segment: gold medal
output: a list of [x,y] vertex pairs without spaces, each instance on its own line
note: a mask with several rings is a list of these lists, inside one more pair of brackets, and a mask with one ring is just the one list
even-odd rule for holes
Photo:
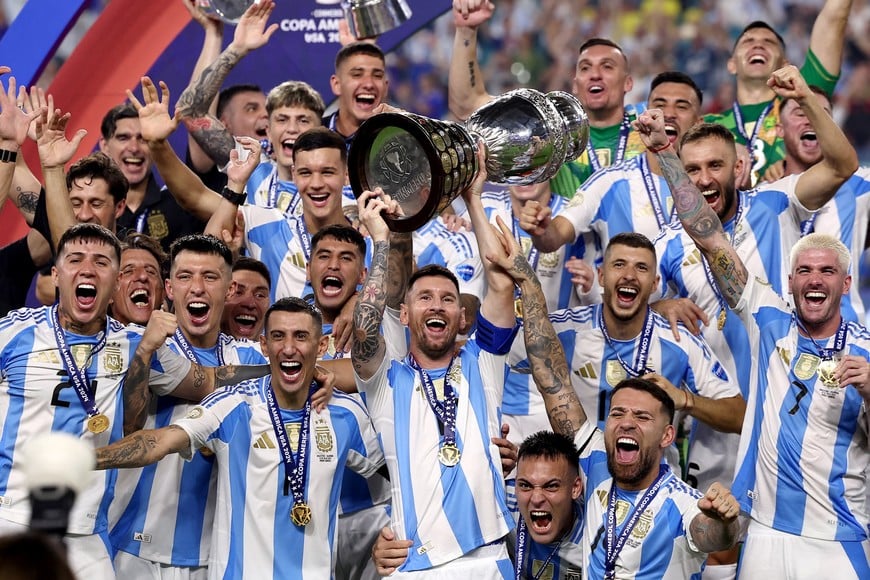
[[515,299],[514,303],[515,317],[520,320],[524,319],[523,318],[523,308],[522,299],[518,297]]
[[725,326],[727,317],[727,312],[725,308],[721,308],[718,316],[718,320],[717,327],[719,331],[723,330]]
[[455,444],[445,444],[440,447],[438,455],[439,462],[444,465],[450,467],[456,466],[460,462],[461,452]]
[[298,502],[293,505],[290,514],[291,520],[296,526],[303,527],[311,522],[311,510],[307,503],[303,502]]
[[818,378],[825,386],[830,388],[839,387],[839,381],[835,378],[834,373],[839,363],[838,359],[826,358],[820,361],[818,365]]
[[105,414],[99,413],[88,418],[87,423],[87,428],[91,433],[98,434],[107,430],[110,424],[108,417]]

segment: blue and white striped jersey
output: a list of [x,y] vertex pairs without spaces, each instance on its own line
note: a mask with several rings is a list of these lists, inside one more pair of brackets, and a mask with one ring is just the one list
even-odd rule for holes
[[[294,182],[281,180],[278,177],[276,164],[272,161],[267,161],[260,164],[252,173],[246,185],[247,197],[247,204],[265,208],[276,208],[286,215],[300,217],[303,212],[301,198],[298,193],[298,188]],[[356,206],[356,200],[350,185],[344,185],[342,192],[342,208],[351,205]]]
[[[825,540],[854,541],[868,539],[868,514],[866,508],[866,481],[870,455],[866,409],[861,395],[852,387],[828,387],[818,378],[819,348],[808,338],[801,336],[790,308],[769,286],[750,276],[736,311],[747,326],[753,350],[750,390],[738,457],[737,468],[732,493],[741,503],[742,509],[762,524],[784,532]],[[855,322],[846,324],[845,353],[870,358],[870,332]],[[815,340],[821,348],[832,348],[835,340]]]
[[[214,518],[216,477],[213,470],[214,458],[197,452],[191,461],[184,461],[180,456],[173,454],[154,464],[142,468],[118,470],[115,498],[109,508],[110,540],[114,548],[154,562],[175,566],[207,566]],[[258,344],[250,341],[238,341],[227,335],[221,333],[218,346],[210,349],[192,348],[200,364],[207,366],[221,366],[221,358],[225,364],[258,365],[267,364]],[[153,398],[144,428],[157,430],[183,418],[196,405],[170,396]],[[173,336],[166,340],[170,348],[180,355],[185,354]],[[216,351],[219,347],[223,353],[220,360]]]
[[676,218],[672,216],[672,200],[669,188],[664,178],[651,172],[645,155],[638,156],[607,167],[593,174],[577,191],[565,209],[556,215],[566,218],[573,226],[576,237],[587,231],[594,232],[603,245],[616,234],[626,232],[637,232],[652,240],[656,238],[662,228]]
[[852,283],[849,294],[843,296],[841,303],[841,314],[848,320],[864,324],[865,310],[860,294],[861,284],[858,283],[858,269],[865,246],[870,215],[870,167],[864,166],[859,169],[838,191],[834,197],[818,211],[814,224],[814,231],[833,235],[842,241],[851,252],[852,276]]
[[[99,335],[83,336],[64,331],[73,359],[86,371],[97,409],[109,418],[110,428],[97,435],[86,429],[87,414],[69,380],[56,341],[50,307],[15,310],[0,321],[0,518],[27,525],[30,520],[30,507],[26,482],[21,464],[20,447],[33,437],[54,431],[73,434],[97,449],[123,437],[123,407],[121,394],[127,369],[141,338],[143,329],[136,326],[126,327],[108,317],[105,347],[92,354],[92,348],[99,343]],[[113,496],[117,470],[96,472],[90,485],[79,494],[69,520],[69,532],[75,534],[93,534],[107,530],[107,511]],[[155,394],[168,395],[188,373],[191,362],[162,346],[152,361],[149,383]]]
[[[451,383],[458,398],[456,417],[456,444],[462,454],[459,463],[451,467],[440,464],[437,456],[441,445],[440,425],[424,395],[419,374],[407,361],[386,358],[373,376],[364,382],[357,376],[357,385],[364,396],[384,451],[393,489],[391,523],[397,538],[413,540],[407,559],[400,567],[401,571],[425,570],[456,559],[479,547],[504,537],[514,524],[505,502],[505,490],[498,448],[490,440],[500,433],[499,407],[506,369],[504,355],[491,352],[502,339],[509,340],[516,329],[497,329],[480,316],[478,325],[487,325],[497,337],[493,340],[482,338],[480,331],[461,348],[451,368]],[[436,388],[442,383],[447,369],[427,370]]]
[[[528,552],[522,563],[521,578],[528,580],[547,578],[553,580],[583,580],[583,532],[585,523],[581,496],[575,505],[576,509],[576,518],[572,529],[558,542],[551,544],[539,544],[528,535]],[[516,528],[511,534],[511,542],[515,542]]]
[[413,243],[414,259],[418,267],[433,264],[445,267],[455,274],[458,280],[461,293],[482,297],[485,289],[485,280],[484,271],[479,252],[477,240],[474,233],[465,230],[453,232],[448,229],[439,215],[413,233]]
[[[311,235],[302,216],[285,216],[280,210],[273,208],[269,209],[248,205],[241,207],[245,221],[245,231],[244,242],[250,256],[265,263],[272,276],[271,298],[272,302],[284,297],[304,297],[313,292],[309,283],[306,269],[311,253]],[[371,254],[371,245],[370,238],[366,237],[367,248],[366,259],[366,267],[370,266]]]
[[[629,376],[619,359],[632,366],[640,348],[641,335],[629,340],[612,339],[609,344],[601,330],[602,304],[553,312],[549,317],[568,357],[573,387],[588,415],[602,430],[609,411],[610,392],[621,381]],[[740,395],[739,387],[729,377],[724,368],[702,339],[680,326],[680,342],[675,340],[667,320],[650,310],[653,326],[646,366],[667,379],[675,386],[707,398],[718,399]],[[725,435],[710,429],[696,430],[689,449],[687,465],[695,464],[686,476],[696,478],[700,488],[715,480],[730,482],[731,476],[723,477],[723,473],[733,471],[733,455],[730,461],[717,457],[695,457],[695,446],[705,445],[705,438],[717,439]],[[668,453],[668,459],[674,469],[679,466],[675,453]]]
[[[367,477],[383,465],[383,458],[365,409],[356,401],[337,391],[333,395],[325,411],[319,414],[313,412],[309,429],[309,469],[305,489],[305,499],[311,509],[311,521],[302,528],[293,524],[289,517],[294,501],[292,494],[284,495],[284,466],[264,395],[271,382],[270,376],[217,390],[176,423],[189,434],[192,446],[182,454],[190,459],[203,445],[214,453],[217,464],[217,504],[209,564],[209,578],[307,579],[318,580],[331,577],[339,497],[343,470],[347,467]],[[292,451],[298,449],[303,410],[280,410]]]
[[[667,580],[699,580],[708,554],[698,551],[689,533],[691,520],[700,512],[697,503],[702,494],[679,479],[673,472],[668,472],[659,491],[640,517],[616,560],[615,577],[620,580],[662,579]],[[609,494],[614,483],[608,470],[603,434],[587,421],[574,437],[578,447],[587,446],[581,450],[580,468],[585,477],[584,493],[586,512],[586,523],[583,536],[584,569],[588,578],[603,578],[605,573],[606,547],[606,529]],[[616,535],[621,532],[645,490],[631,491],[616,488]]]

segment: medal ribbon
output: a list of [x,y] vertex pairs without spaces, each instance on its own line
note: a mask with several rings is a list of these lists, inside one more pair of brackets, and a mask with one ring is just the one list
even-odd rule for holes
[[[521,580],[523,577],[523,568],[528,564],[530,574],[531,572],[531,563],[526,563],[526,557],[528,538],[528,532],[526,522],[520,514],[518,523],[516,539],[515,560],[515,580]],[[547,566],[561,547],[564,537],[563,536],[549,554],[534,576],[532,576],[532,580],[539,580]],[[570,534],[572,530],[569,530],[566,535]]]
[[303,408],[298,450],[294,461],[293,453],[290,447],[290,443],[275,397],[270,378],[265,392],[266,401],[274,432],[280,449],[285,472],[284,492],[285,497],[291,490],[295,504],[306,502],[304,489],[308,470],[308,446],[311,409],[310,395],[317,387],[316,383],[312,383],[309,389],[309,396]]
[[[180,328],[176,328],[174,335],[174,339],[185,356],[192,362],[196,364],[202,364],[193,348],[184,336]],[[216,347],[216,355],[218,363],[218,366],[225,366],[225,362],[221,342],[225,335],[221,332],[218,338],[218,343]]]
[[646,490],[617,538],[616,537],[616,507],[617,503],[615,482],[612,484],[609,495],[606,528],[606,545],[605,578],[611,579],[615,577],[616,561],[628,538],[641,516],[660,490],[669,471],[667,464],[661,464],[658,476],[651,486]]
[[846,321],[842,317],[835,335],[833,348],[822,348],[816,340],[808,332],[798,316],[793,311],[792,315],[798,327],[811,341],[816,348],[820,357],[824,360],[831,360],[835,354],[842,351],[845,347],[847,332],[847,326]]
[[745,122],[739,104],[735,101],[732,106],[732,109],[735,120],[736,130],[745,141],[754,167],[755,162],[754,143],[757,137],[763,121],[770,112],[775,102],[771,101],[762,111],[754,124],[752,134],[747,136],[745,129]]
[[444,393],[445,399],[442,403],[437,398],[433,381],[427,372],[421,368],[413,356],[409,353],[408,357],[411,367],[417,371],[420,377],[426,399],[443,429],[443,445],[455,445],[456,439],[455,428],[457,405],[458,400],[453,387],[449,379],[450,372],[456,359],[455,355],[448,366],[444,376]]
[[278,199],[280,194],[286,192],[295,195],[298,191],[293,183],[283,182],[278,178],[278,169],[276,165],[270,174],[270,180],[267,195],[267,207],[279,209],[283,211],[286,215],[295,215],[295,210],[299,201],[299,196],[294,196],[287,208],[283,209],[278,206]]
[[615,354],[617,359],[620,364],[631,377],[639,377],[653,370],[647,368],[646,364],[648,360],[654,326],[653,318],[648,307],[647,310],[644,324],[634,362],[634,366],[629,366],[621,357],[607,330],[603,314],[603,306],[600,306],[598,312],[598,320],[601,331],[608,345]]
[[[619,138],[613,164],[623,161],[627,145],[627,142],[630,131],[630,120],[628,114],[624,114],[622,122],[620,126]],[[591,138],[587,140],[586,147],[590,165],[594,173],[602,168],[595,152]]]
[[673,213],[673,209],[666,222],[665,215],[660,196],[655,185],[655,178],[649,167],[648,162],[645,155],[639,156],[640,169],[643,176],[645,188],[660,231],[672,221]]
[[[70,382],[88,416],[93,417],[100,414],[95,401],[92,397],[88,387],[87,364],[82,368],[78,367],[72,355],[66,339],[64,330],[59,322],[58,306],[54,305],[51,309],[51,314],[57,346]],[[93,346],[89,356],[89,360],[105,346],[107,339],[106,331],[99,333],[97,344]]]

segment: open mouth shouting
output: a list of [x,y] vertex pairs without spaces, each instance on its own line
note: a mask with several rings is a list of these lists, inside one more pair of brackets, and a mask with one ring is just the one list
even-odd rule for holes
[[361,92],[355,95],[354,100],[356,107],[362,111],[371,112],[375,108],[377,101],[377,95],[370,92]]
[[281,148],[283,155],[289,158],[292,158],[293,150],[295,143],[295,139],[286,139],[281,141]]
[[639,291],[635,286],[616,286],[616,297],[619,305],[621,306],[628,307],[634,304],[638,297]]
[[321,282],[321,291],[324,296],[329,298],[333,298],[341,295],[344,285],[343,281],[339,278],[335,276],[330,275],[324,277]]
[[193,325],[202,325],[208,322],[210,310],[210,305],[204,302],[198,301],[193,301],[188,304],[186,308],[190,316],[190,320]]
[[543,510],[530,510],[529,515],[531,521],[527,523],[535,533],[543,535],[549,532],[553,521],[553,517],[551,512]]
[[618,438],[616,442],[615,455],[616,463],[626,465],[634,463],[638,458],[640,450],[640,445],[633,437],[623,436]]
[[233,320],[242,332],[246,335],[252,335],[258,320],[256,316],[249,314],[239,314],[234,317]]
[[427,333],[433,336],[441,337],[446,336],[448,324],[446,320],[438,316],[432,316],[434,317],[427,318],[424,323]]
[[288,382],[296,382],[301,376],[303,367],[301,362],[289,360],[280,361],[279,367],[282,377]]
[[671,122],[666,122],[664,128],[669,140],[672,145],[678,140],[679,132],[677,125]]
[[753,52],[748,55],[747,62],[749,65],[756,66],[763,66],[767,65],[769,60],[767,54],[763,52]]
[[97,289],[95,285],[91,283],[81,283],[75,287],[75,293],[76,301],[79,307],[87,309],[92,307],[95,304],[97,295]]

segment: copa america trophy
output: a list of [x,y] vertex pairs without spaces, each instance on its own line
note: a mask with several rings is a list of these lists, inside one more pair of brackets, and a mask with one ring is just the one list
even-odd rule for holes
[[343,0],[342,5],[350,30],[354,37],[359,39],[376,37],[406,22],[412,16],[412,11],[405,0]]
[[251,5],[256,3],[258,0],[197,0],[197,5],[200,10],[209,16],[223,21],[230,24],[237,24],[242,16]]
[[385,219],[391,230],[399,232],[413,232],[440,213],[473,182],[479,170],[476,154],[478,138],[485,143],[487,181],[512,185],[524,185],[546,181],[554,176],[562,164],[579,156],[587,144],[589,130],[587,116],[581,104],[573,95],[558,90],[546,94],[526,88],[508,92],[475,111],[464,124],[437,120],[406,112],[378,114],[365,121],[358,130],[349,153],[349,177],[354,194],[358,197],[365,191],[379,187],[399,203],[404,217]]

